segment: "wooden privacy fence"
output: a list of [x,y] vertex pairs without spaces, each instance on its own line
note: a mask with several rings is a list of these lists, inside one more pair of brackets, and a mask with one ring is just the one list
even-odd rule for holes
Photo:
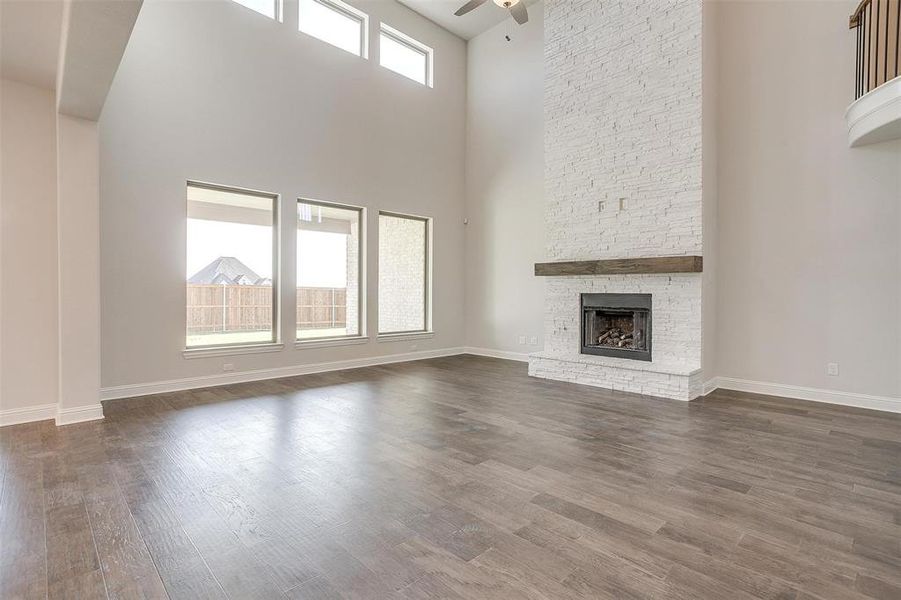
[[[257,331],[270,329],[272,322],[272,286],[187,284],[187,334],[196,334],[234,331]],[[297,289],[296,315],[298,327],[317,328],[344,327],[346,322],[346,288],[312,288],[302,287]]]
[[323,288],[297,287],[296,315],[298,328],[343,328],[346,324],[346,301],[347,293],[346,288]]

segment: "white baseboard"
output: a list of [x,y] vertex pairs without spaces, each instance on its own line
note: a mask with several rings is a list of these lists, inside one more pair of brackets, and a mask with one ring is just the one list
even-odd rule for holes
[[496,358],[524,362],[528,362],[529,354],[484,348],[474,347],[464,347],[463,352],[467,354]]
[[712,378],[704,382],[703,385],[702,395],[706,395],[714,391],[720,387],[718,377],[712,377]]
[[458,355],[464,353],[464,348],[459,347],[447,349],[430,350],[321,363],[201,376],[139,384],[133,384],[101,388],[100,393],[101,400],[111,400],[224,385],[272,379],[356,368]]
[[103,409],[102,404],[98,403],[93,405],[64,409],[60,409],[56,415],[56,424],[57,426],[74,424],[89,421],[104,419]]
[[901,413],[901,398],[897,398],[815,388],[749,380],[720,376],[712,379],[705,383],[705,394],[719,388],[729,390],[776,396],[855,407],[898,413]]
[[54,419],[57,415],[57,404],[46,404],[23,408],[15,409],[9,409],[0,411],[0,426],[14,425],[38,421]]

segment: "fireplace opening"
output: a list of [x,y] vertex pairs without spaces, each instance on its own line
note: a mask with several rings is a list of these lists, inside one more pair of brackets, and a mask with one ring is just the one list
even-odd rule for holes
[[651,361],[651,294],[603,294],[581,294],[581,353],[624,358],[647,361]]

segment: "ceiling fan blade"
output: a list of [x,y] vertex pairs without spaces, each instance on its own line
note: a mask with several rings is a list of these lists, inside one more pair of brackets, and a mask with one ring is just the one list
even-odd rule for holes
[[509,8],[511,13],[511,14],[516,22],[521,25],[528,21],[528,16],[527,11],[524,0],[521,0]]
[[471,11],[485,3],[488,0],[470,0],[455,12],[455,16],[461,16]]

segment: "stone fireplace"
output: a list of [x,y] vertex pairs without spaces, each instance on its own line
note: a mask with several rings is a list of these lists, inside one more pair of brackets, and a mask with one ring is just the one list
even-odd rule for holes
[[710,276],[702,263],[705,239],[703,180],[701,0],[662,4],[653,0],[611,0],[607,2],[572,3],[566,0],[545,0],[544,189],[546,208],[546,262],[536,264],[535,272],[545,280],[544,349],[529,356],[529,372],[532,376],[686,401],[701,396],[705,309],[702,297]]
[[584,293],[580,295],[581,315],[581,353],[647,361],[651,360],[652,299],[650,294],[602,294]]
[[[702,393],[701,358],[702,323],[701,306],[702,273],[640,273],[578,276],[547,276],[545,300],[545,349],[529,356],[529,374],[538,377],[571,382],[623,391],[682,400],[691,400]],[[612,314],[614,309],[628,308],[633,313],[643,308],[632,301],[621,302],[624,306],[610,306],[609,297],[652,299],[651,324],[646,334],[649,359],[634,361],[635,353],[582,353],[585,344],[584,315],[581,304],[586,297],[593,299],[588,303],[603,309],[600,313]],[[605,299],[603,303],[594,303],[595,298]]]

